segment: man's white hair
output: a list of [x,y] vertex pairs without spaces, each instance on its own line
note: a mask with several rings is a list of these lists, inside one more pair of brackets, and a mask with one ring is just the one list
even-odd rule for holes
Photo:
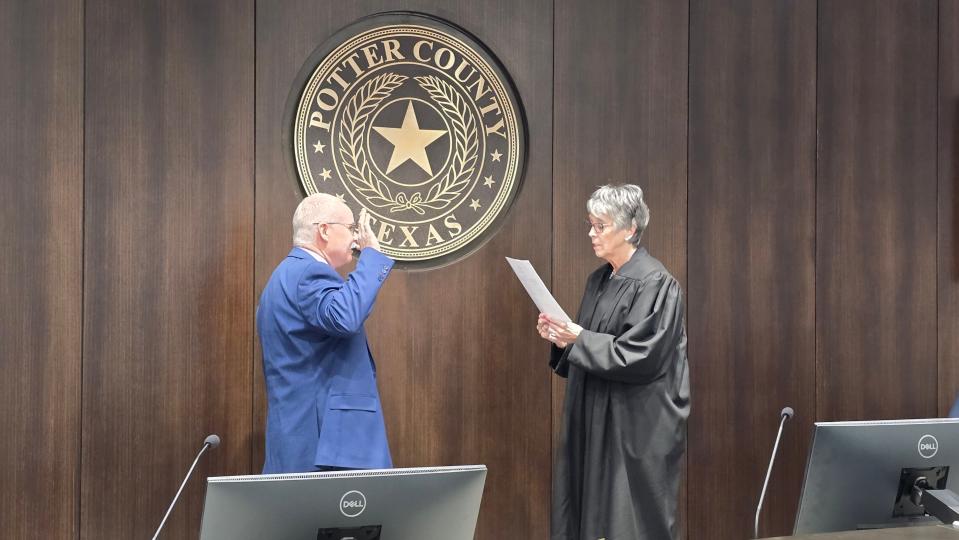
[[322,193],[317,193],[308,196],[302,200],[295,210],[293,218],[293,246],[303,246],[313,244],[315,237],[315,223],[327,223],[336,221],[337,210],[343,207],[345,203],[333,195]]
[[636,232],[627,240],[635,246],[639,246],[642,235],[649,222],[649,210],[643,198],[643,190],[638,186],[631,183],[617,186],[609,185],[601,186],[592,194],[587,202],[587,211],[594,216],[605,215],[612,219],[617,229],[628,229],[632,226],[636,226]]

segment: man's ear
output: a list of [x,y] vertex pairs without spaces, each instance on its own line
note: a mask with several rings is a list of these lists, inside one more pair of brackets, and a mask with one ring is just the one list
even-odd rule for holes
[[328,235],[328,230],[326,224],[317,225],[316,239],[318,243],[321,239],[324,243],[328,241],[329,236]]

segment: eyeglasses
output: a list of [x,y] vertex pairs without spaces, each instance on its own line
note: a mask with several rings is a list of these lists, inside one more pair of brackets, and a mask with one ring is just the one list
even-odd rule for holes
[[613,224],[609,223],[595,222],[588,220],[584,220],[584,223],[590,227],[594,231],[598,234],[602,234],[608,228],[612,227]]
[[351,233],[355,234],[358,229],[358,225],[355,223],[328,222],[314,222],[313,225],[340,225],[348,228]]

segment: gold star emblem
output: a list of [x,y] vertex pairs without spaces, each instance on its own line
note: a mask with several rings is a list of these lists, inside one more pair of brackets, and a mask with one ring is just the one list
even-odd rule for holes
[[345,201],[345,197],[344,194],[336,194],[336,197],[340,199],[341,201]]
[[320,176],[324,179],[324,181],[331,179],[331,172],[328,168],[323,168],[321,174],[320,172]]
[[321,141],[316,141],[318,142],[314,145],[314,149],[315,153],[323,153],[323,151],[325,147],[325,145],[323,145]]
[[411,100],[406,111],[402,126],[398,128],[374,127],[372,128],[394,146],[394,147],[386,173],[388,174],[408,160],[412,161],[428,174],[432,176],[432,170],[426,152],[426,147],[448,132],[444,130],[424,130],[419,128],[418,122]]
[[490,154],[492,159],[492,161],[496,161],[496,162],[500,161],[500,157],[503,155],[498,150],[494,150],[494,152]]
[[481,206],[478,199],[471,199],[471,203],[469,206],[475,210],[473,211],[478,211],[478,210]]
[[488,176],[484,177],[485,179],[484,183],[487,187],[492,188],[495,182],[492,178],[492,174]]

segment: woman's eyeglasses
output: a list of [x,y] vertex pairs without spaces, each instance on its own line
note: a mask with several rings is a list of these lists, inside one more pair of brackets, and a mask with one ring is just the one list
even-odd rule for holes
[[586,224],[594,231],[598,234],[602,234],[604,231],[612,226],[612,224],[599,222],[593,222],[589,220],[584,220],[585,225]]

